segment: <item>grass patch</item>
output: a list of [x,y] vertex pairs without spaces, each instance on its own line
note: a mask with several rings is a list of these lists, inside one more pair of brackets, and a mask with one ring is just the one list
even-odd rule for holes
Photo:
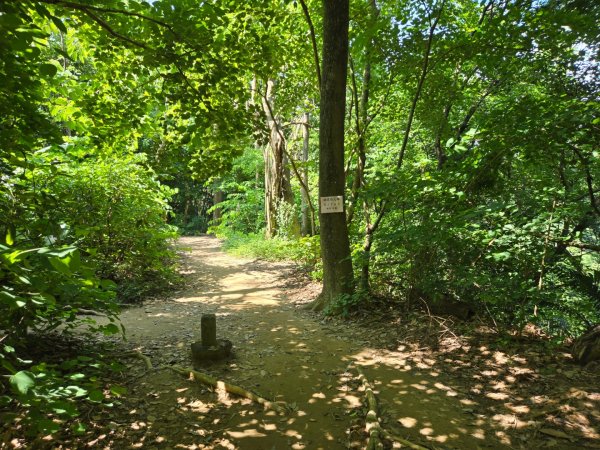
[[233,233],[226,236],[218,236],[222,239],[224,239],[223,248],[226,252],[236,256],[243,257],[258,258],[271,261],[275,261],[288,260],[292,261],[296,260],[297,255],[294,248],[295,242],[277,238],[267,239],[262,234],[251,234],[245,235],[243,234]]
[[278,238],[267,239],[261,234],[243,234],[230,231],[224,234],[219,234],[218,237],[223,240],[223,244],[222,248],[228,253],[236,256],[250,258],[256,258],[271,261],[289,261],[297,263],[310,273],[312,277],[317,280],[322,279],[322,265],[320,255],[320,251],[319,236],[305,237],[293,240]]

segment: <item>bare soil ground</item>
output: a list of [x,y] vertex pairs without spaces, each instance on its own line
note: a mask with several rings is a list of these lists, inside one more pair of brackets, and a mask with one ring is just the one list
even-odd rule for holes
[[[292,265],[240,259],[222,253],[218,239],[205,236],[180,239],[187,287],[169,299],[149,301],[142,306],[125,310],[121,317],[127,331],[127,341],[119,343],[115,356],[134,349],[150,358],[154,368],[149,370],[140,358],[127,358],[128,369],[119,383],[127,385],[128,393],[114,409],[88,412],[89,430],[86,435],[47,442],[52,448],[249,449],[339,449],[366,447],[364,391],[349,363],[360,365],[374,388],[380,407],[379,415],[383,428],[416,444],[435,449],[600,448],[600,378],[597,367],[581,368],[570,362],[568,355],[541,345],[538,338],[510,345],[483,328],[462,336],[449,320],[422,315],[405,315],[391,309],[356,321],[330,320],[301,308],[318,294],[318,286],[305,281]],[[218,337],[232,340],[235,358],[206,366],[201,370],[221,380],[258,393],[271,400],[287,402],[290,411],[283,416],[244,399],[202,385],[167,369],[170,364],[191,367],[189,344],[200,340],[200,318],[202,313],[216,313]],[[401,444],[385,441],[386,448],[401,448]]]

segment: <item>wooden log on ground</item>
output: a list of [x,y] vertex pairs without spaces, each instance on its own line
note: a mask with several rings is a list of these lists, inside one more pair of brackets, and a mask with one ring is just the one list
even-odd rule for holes
[[369,381],[366,377],[361,367],[357,365],[356,369],[359,375],[359,379],[362,383],[367,401],[368,411],[366,418],[366,430],[369,436],[368,442],[366,448],[368,450],[383,449],[383,444],[381,440],[383,438],[393,442],[397,442],[405,446],[414,450],[429,450],[429,448],[414,443],[408,440],[387,431],[381,426],[378,415],[378,407],[376,398],[371,385]]
[[361,382],[365,391],[367,402],[368,411],[365,419],[366,423],[366,431],[369,437],[366,448],[368,450],[379,450],[383,449],[383,444],[381,440],[382,429],[379,420],[377,412],[378,408],[376,398],[369,382],[361,368],[357,364],[356,368]]
[[233,385],[219,380],[199,371],[178,366],[169,366],[170,369],[177,373],[187,376],[192,375],[196,381],[214,388],[222,387],[228,392],[235,395],[246,398],[263,405],[266,409],[270,409],[280,413],[286,413],[287,405],[270,401],[258,395],[239,386]]

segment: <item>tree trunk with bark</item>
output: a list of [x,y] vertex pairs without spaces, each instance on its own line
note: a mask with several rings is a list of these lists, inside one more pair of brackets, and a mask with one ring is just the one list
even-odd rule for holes
[[[301,193],[302,197],[301,208],[301,234],[304,236],[312,236],[315,232],[309,208],[309,204],[310,200],[306,191],[302,188]],[[303,120],[304,124],[302,125],[303,135],[303,141],[302,156],[301,160],[303,164],[302,173],[302,179],[307,190],[308,190],[308,169],[307,165],[309,154],[309,113],[304,113]]]
[[[324,0],[322,76],[320,107],[320,121],[319,140],[320,150],[319,173],[319,197],[343,196],[345,183],[344,168],[344,135],[345,103],[348,51],[349,0]],[[353,291],[353,272],[345,212],[331,213],[324,214],[320,212],[321,233],[320,235],[323,264],[323,289],[319,297],[312,305],[314,310],[320,310],[331,305],[344,294],[351,295]]]
[[262,103],[269,131],[269,145],[265,148],[263,153],[265,166],[265,202],[266,224],[266,235],[270,238],[281,232],[280,228],[286,224],[278,223],[278,210],[284,202],[289,205],[291,213],[288,233],[299,235],[300,231],[300,225],[297,217],[293,214],[294,198],[290,180],[290,171],[287,167],[287,161],[286,142],[279,122],[273,111],[275,82],[270,78],[267,82],[267,88]]
[[[213,203],[215,206],[224,201],[226,197],[224,192],[220,190],[217,191],[213,193]],[[221,208],[217,207],[216,206],[213,210],[213,224],[216,225],[220,224],[222,216],[222,212]]]

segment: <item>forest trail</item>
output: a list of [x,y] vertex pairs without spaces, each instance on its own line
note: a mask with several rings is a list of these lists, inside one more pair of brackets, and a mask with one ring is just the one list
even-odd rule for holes
[[[206,366],[203,371],[221,380],[244,387],[272,400],[285,401],[292,409],[287,415],[279,415],[247,400],[213,390],[166,369],[148,371],[139,358],[126,359],[129,368],[122,383],[129,389],[120,405],[111,410],[89,415],[108,432],[98,434],[85,445],[96,448],[219,449],[334,449],[363,448],[365,444],[363,393],[354,371],[346,372],[350,361],[360,365],[373,385],[380,404],[384,427],[397,435],[433,449],[532,448],[531,443],[511,441],[511,436],[479,409],[469,395],[452,386],[428,356],[400,345],[389,349],[376,344],[375,332],[347,322],[328,321],[299,307],[313,297],[316,290],[297,278],[291,265],[241,259],[222,253],[218,239],[202,236],[180,239],[186,287],[171,299],[150,301],[142,306],[125,310],[121,317],[128,338],[123,350],[136,350],[149,357],[156,368],[173,364],[191,368],[189,349],[191,343],[200,340],[200,318],[202,313],[215,313],[217,317],[217,336],[233,341],[234,359]],[[513,429],[521,425],[515,422],[508,426]],[[515,415],[506,420],[517,420]]]

